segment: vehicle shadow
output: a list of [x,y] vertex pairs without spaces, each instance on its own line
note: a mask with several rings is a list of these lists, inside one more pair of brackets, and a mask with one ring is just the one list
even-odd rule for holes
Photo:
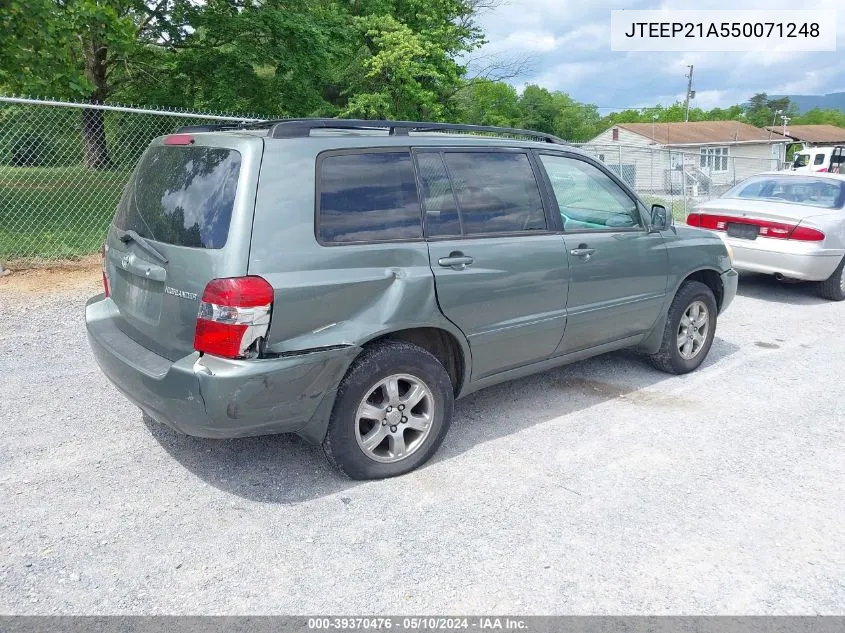
[[817,294],[815,284],[811,282],[786,282],[776,280],[773,276],[750,273],[742,273],[739,279],[737,295],[766,301],[796,305],[809,305],[829,303],[830,302]]
[[[663,396],[657,386],[671,377],[652,368],[636,353],[624,351],[605,355],[485,389],[457,402],[453,424],[443,445],[430,463],[450,459],[485,442],[507,436],[546,421],[622,397],[657,406],[674,399]],[[155,439],[175,460],[198,477],[216,488],[250,500],[282,504],[293,504],[340,492],[364,483],[350,480],[337,473],[328,463],[320,449],[291,434],[229,440],[216,440],[184,436],[157,422],[147,422],[147,426]],[[703,367],[717,364],[738,351],[738,347],[717,336]]]

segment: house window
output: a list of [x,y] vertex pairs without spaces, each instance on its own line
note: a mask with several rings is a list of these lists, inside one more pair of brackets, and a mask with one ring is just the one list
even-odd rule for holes
[[618,141],[619,139],[619,129],[615,127],[613,128],[612,129],[612,140],[614,141]]
[[702,147],[700,150],[700,168],[708,168],[712,171],[728,171],[728,165],[729,147]]

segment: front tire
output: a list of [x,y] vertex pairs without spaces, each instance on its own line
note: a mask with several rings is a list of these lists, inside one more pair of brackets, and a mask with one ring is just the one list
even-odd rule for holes
[[429,352],[415,345],[402,341],[381,341],[370,346],[355,360],[341,383],[331,416],[323,448],[329,460],[343,473],[353,479],[379,479],[405,474],[425,463],[438,449],[450,427],[454,406],[454,392],[449,376],[442,364]]
[[817,290],[819,295],[824,298],[834,301],[841,301],[845,300],[845,258],[843,258],[836,269],[828,279],[818,283]]
[[684,374],[697,369],[706,357],[712,345],[715,333],[718,309],[714,295],[711,289],[703,283],[695,281],[687,281],[680,287],[670,307],[659,352],[649,356],[650,362],[659,370],[673,374]]

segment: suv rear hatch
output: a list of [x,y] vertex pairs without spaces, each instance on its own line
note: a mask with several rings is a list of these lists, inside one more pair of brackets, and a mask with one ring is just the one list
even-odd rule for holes
[[263,150],[263,139],[246,133],[203,133],[193,135],[179,134],[155,140],[142,156],[119,202],[104,248],[104,263],[111,298],[120,312],[115,324],[125,334],[145,347],[171,360],[176,360],[192,352],[199,306],[206,284],[213,279],[246,275],[258,173]]

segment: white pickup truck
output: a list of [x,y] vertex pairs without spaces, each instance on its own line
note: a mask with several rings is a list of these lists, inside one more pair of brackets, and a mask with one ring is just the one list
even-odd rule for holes
[[790,169],[794,171],[803,172],[818,172],[845,173],[843,166],[845,162],[845,147],[841,146],[818,146],[803,149],[796,153]]

